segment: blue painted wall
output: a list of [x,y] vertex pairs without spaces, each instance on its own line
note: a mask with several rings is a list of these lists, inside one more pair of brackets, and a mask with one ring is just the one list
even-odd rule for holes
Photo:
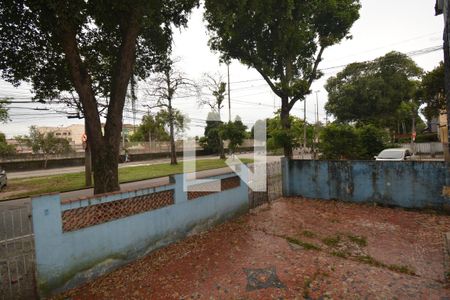
[[[70,288],[100,275],[149,252],[181,238],[191,232],[205,229],[234,215],[248,211],[248,188],[242,179],[239,187],[187,201],[186,193],[183,189],[183,175],[175,175],[175,183],[171,185],[131,192],[127,192],[83,200],[61,205],[59,194],[41,196],[32,199],[33,221],[35,238],[37,277],[37,282],[41,295],[45,295]],[[68,209],[123,199],[135,196],[165,190],[174,190],[175,196],[175,204],[147,212],[70,232],[62,232],[62,225],[61,212]],[[211,177],[217,179],[236,176],[236,173]]]
[[330,199],[335,199],[360,203],[371,202],[408,208],[423,208],[427,207],[440,208],[450,203],[449,199],[443,196],[442,192],[447,180],[449,166],[446,162],[418,161],[399,162],[367,161],[333,161],[291,160],[283,159],[283,196],[302,196],[307,198]]

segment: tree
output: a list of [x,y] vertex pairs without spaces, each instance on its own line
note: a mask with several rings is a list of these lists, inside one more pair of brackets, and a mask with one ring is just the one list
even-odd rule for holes
[[[199,103],[201,106],[208,105],[211,109],[211,111],[217,113],[218,121],[221,121],[221,111],[225,97],[226,93],[226,84],[222,75],[220,74],[210,75],[212,74],[204,74],[202,83],[201,88],[208,91],[205,93],[201,92]],[[221,159],[225,159],[225,154],[223,142],[224,137],[221,136],[224,131],[218,130],[219,148],[219,154]]]
[[335,122],[323,128],[320,134],[320,141],[318,145],[319,150],[322,159],[372,159],[374,155],[378,154],[386,145],[387,136],[386,132],[373,125],[364,125],[359,127],[355,127],[348,124],[338,123]]
[[160,119],[153,115],[150,114],[143,116],[142,121],[135,132],[129,137],[132,142],[142,142],[147,141],[145,142],[156,141],[169,141],[169,134],[165,131],[164,124],[160,120]]
[[42,133],[34,126],[30,126],[29,136],[19,136],[15,138],[18,142],[27,146],[30,147],[35,154],[43,154],[45,162],[44,163],[44,168],[48,167],[47,166],[48,156],[51,154],[66,154],[70,153],[74,151],[70,145],[69,141],[65,139],[55,137],[54,132]]
[[[16,85],[24,81],[31,83],[35,100],[48,101],[59,99],[77,107],[84,115],[87,125],[86,132],[92,153],[95,186],[94,193],[96,194],[119,190],[118,167],[123,111],[127,87],[133,73],[139,81],[147,78],[156,66],[168,56],[171,46],[173,28],[183,26],[187,23],[187,15],[199,0],[123,1],[114,0],[100,1],[61,1],[5,0],[0,3],[0,18],[2,22],[2,29],[0,33],[0,69],[2,78]],[[105,117],[104,132],[101,123],[101,116]]]
[[371,159],[386,147],[388,139],[388,135],[386,131],[377,127],[373,125],[369,124],[355,129],[358,136],[358,141],[360,145],[359,148],[360,152],[358,153],[356,158],[363,159]]
[[431,71],[426,73],[422,78],[420,89],[420,95],[422,104],[426,104],[426,107],[423,108],[423,112],[428,121],[430,121],[435,117],[439,116],[441,110],[446,109],[445,90],[444,92],[445,75],[444,64],[442,61],[438,66]]
[[169,131],[171,155],[171,165],[177,164],[175,141],[175,135],[176,119],[175,110],[173,106],[173,102],[177,97],[184,98],[197,92],[197,87],[194,81],[189,79],[180,71],[175,68],[174,63],[171,59],[167,59],[163,66],[159,70],[159,71],[150,81],[146,92],[148,97],[150,97],[152,104],[148,105],[149,108],[163,108],[167,113],[167,117],[166,119],[169,127]]
[[213,153],[220,153],[222,145],[221,140],[220,133],[223,122],[219,120],[217,112],[209,112],[207,117],[205,130],[204,131],[204,137],[200,138],[199,142],[202,147],[207,151]]
[[352,126],[347,124],[341,124],[337,123],[335,124],[331,124],[324,128],[320,135],[319,150],[322,158],[327,159],[351,159],[356,157],[358,152],[360,151],[359,146],[358,137],[356,132]]
[[0,132],[0,156],[5,156],[14,155],[16,152],[16,150],[14,146],[13,145],[9,145],[6,140],[5,134]]
[[221,137],[224,139],[229,140],[228,148],[231,152],[232,153],[236,152],[237,148],[242,144],[247,135],[246,131],[248,127],[244,125],[241,120],[239,116],[236,116],[235,121],[224,124],[220,130],[221,132]]
[[[397,128],[398,120],[398,115],[405,111],[400,111],[402,103],[408,103],[416,100],[417,86],[417,81],[422,72],[413,60],[404,54],[396,52],[391,52],[370,62],[354,63],[349,65],[334,77],[329,78],[325,87],[328,93],[328,102],[325,107],[328,113],[333,114],[339,122],[358,122],[364,124],[375,124],[382,127]],[[415,112],[408,112],[410,119],[417,116],[417,107]]]
[[[286,1],[264,0],[205,0],[205,17],[211,37],[209,44],[212,49],[220,52],[223,60],[237,59],[244,64],[257,70],[265,80],[273,91],[281,100],[281,124],[284,131],[289,132],[291,126],[289,116],[290,111],[296,102],[304,99],[309,94],[312,83],[321,76],[318,67],[325,49],[348,37],[351,26],[359,17],[360,0],[312,0]],[[292,157],[292,145],[284,144],[284,156]]]
[[[142,123],[138,127],[136,131],[130,138],[131,142],[169,141],[170,137],[168,132],[166,129],[169,123],[169,119],[168,114],[166,110],[161,110],[155,115],[151,115],[151,114],[143,116]],[[185,127],[184,121],[188,119],[178,110],[174,109],[174,126],[176,134],[183,131]]]
[[8,110],[6,106],[8,102],[7,103],[7,99],[0,99],[0,122],[7,123],[5,122],[9,121],[9,117]]
[[[303,133],[305,122],[301,119],[294,116],[289,116],[291,127],[292,128],[288,131],[283,130],[282,125],[280,121],[280,113],[278,113],[272,118],[266,119],[267,146],[269,150],[277,150],[284,147],[286,144],[290,145],[295,148],[300,146],[303,142]],[[313,140],[314,130],[312,125],[306,123],[307,131],[307,144],[312,146]],[[251,137],[253,137],[253,127],[251,133]],[[259,120],[256,122],[260,122]]]

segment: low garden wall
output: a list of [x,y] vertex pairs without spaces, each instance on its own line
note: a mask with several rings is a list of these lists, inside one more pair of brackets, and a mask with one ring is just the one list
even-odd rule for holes
[[171,178],[171,184],[153,188],[107,194],[93,197],[62,202],[59,193],[32,198],[33,225],[35,237],[37,286],[42,296],[74,287],[158,248],[180,239],[193,232],[197,232],[238,214],[248,211],[248,187],[235,173],[207,178],[217,179],[216,183],[221,183],[220,193],[205,189],[205,183],[199,185],[190,183],[188,192],[183,191],[183,175],[176,175]]
[[283,159],[282,165],[283,183],[283,196],[302,196],[307,198],[328,199],[334,199],[361,203],[368,202],[410,208],[448,208],[450,204],[450,199],[443,195],[443,189],[448,183],[449,166],[446,162],[428,161],[400,161],[396,162],[376,161],[330,161],[308,160],[293,160]]

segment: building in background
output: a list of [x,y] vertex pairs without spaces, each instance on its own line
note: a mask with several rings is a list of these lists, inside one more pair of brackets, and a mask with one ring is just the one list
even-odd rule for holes
[[436,0],[435,9],[436,15],[440,15],[443,14],[444,18],[443,42],[444,58],[445,78],[445,82],[446,106],[446,113],[445,117],[447,120],[446,126],[447,130],[447,137],[445,140],[441,140],[444,146],[444,155],[446,161],[450,161],[450,146],[448,143],[449,139],[448,136],[449,130],[448,132],[450,118],[446,118],[450,112],[450,15],[449,11],[450,5],[450,0]]
[[39,132],[43,134],[52,133],[58,138],[63,138],[67,140],[72,144],[70,145],[81,145],[82,143],[82,137],[85,131],[84,130],[84,125],[82,124],[75,124],[63,127],[36,127]]
[[447,127],[448,122],[447,118],[447,114],[445,110],[442,110],[439,117],[439,132],[438,130],[439,136],[439,140],[445,145],[449,144],[448,143],[448,125]]

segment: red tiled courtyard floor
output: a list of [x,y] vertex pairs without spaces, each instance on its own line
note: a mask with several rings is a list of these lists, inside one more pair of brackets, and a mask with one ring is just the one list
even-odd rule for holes
[[450,217],[402,210],[362,205],[291,198],[278,200],[269,206],[264,206],[237,219],[154,252],[146,257],[76,289],[59,296],[75,299],[304,299],[361,299],[448,299],[450,289],[446,286],[444,264],[443,233],[450,230]]

